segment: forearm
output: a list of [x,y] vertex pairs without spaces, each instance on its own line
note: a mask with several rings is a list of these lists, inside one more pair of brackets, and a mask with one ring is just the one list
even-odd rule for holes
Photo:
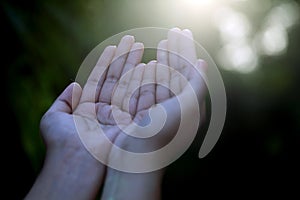
[[41,172],[29,193],[28,194],[25,199],[27,200],[54,199],[56,200],[61,199],[66,200],[71,199],[73,200],[78,199],[94,199],[97,194],[101,181],[101,177],[103,177],[103,166],[98,163],[93,157],[86,152],[74,152],[74,150],[64,150],[64,152],[52,152],[47,154],[44,166]]
[[104,189],[102,195],[102,200],[120,200],[118,199],[127,200],[141,200],[139,199],[148,200],[157,200],[161,198],[161,183],[164,170],[160,170],[152,172],[146,173],[128,173],[117,171],[118,170],[109,169],[105,181]]

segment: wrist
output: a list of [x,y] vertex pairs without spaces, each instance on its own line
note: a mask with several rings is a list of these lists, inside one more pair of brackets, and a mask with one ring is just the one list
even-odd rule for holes
[[155,200],[160,199],[161,193],[161,184],[164,172],[164,169],[146,173],[131,173],[123,172],[109,168],[108,169],[103,192],[102,199],[120,199],[124,200],[129,199],[133,200],[136,199],[142,199],[146,200],[155,199]]
[[50,149],[47,153],[44,165],[42,170],[34,185],[28,195],[26,199],[93,199],[97,195],[98,189],[103,181],[102,178],[104,174],[104,167],[86,151],[65,148],[60,150],[56,149]]

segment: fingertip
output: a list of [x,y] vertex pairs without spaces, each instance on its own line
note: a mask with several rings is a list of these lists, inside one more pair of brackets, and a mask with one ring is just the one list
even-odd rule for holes
[[130,52],[141,52],[139,51],[143,52],[144,50],[144,44],[139,42],[135,43],[134,43],[131,48]]
[[58,111],[62,112],[71,113],[74,108],[78,105],[79,100],[81,96],[81,92],[82,90],[80,85],[76,82],[71,82],[58,97],[54,103],[52,105],[49,110],[49,112],[58,112]]
[[77,82],[73,82],[70,84],[73,89],[73,91],[76,90],[77,91],[81,91],[82,89],[81,85]]
[[104,50],[106,52],[110,52],[115,51],[117,47],[115,46],[117,45],[111,45],[107,46]]
[[135,40],[134,36],[130,35],[126,35],[122,37],[122,40],[125,40],[129,42],[134,42]]
[[161,40],[158,44],[158,49],[161,50],[166,50],[167,48],[167,40]]
[[186,36],[191,39],[193,38],[193,34],[192,34],[191,30],[187,29],[183,29],[185,30],[182,30],[182,33]]
[[144,44],[140,42],[136,42],[135,44],[134,42],[132,49],[136,49],[134,50],[140,49],[144,49]]
[[76,106],[77,108],[78,103],[79,103],[82,91],[82,88],[79,83],[75,82],[71,83],[70,85],[72,88],[71,95],[72,93],[71,103],[72,109],[73,111]]
[[187,34],[191,35],[192,33],[190,29],[184,29],[181,31]]
[[197,62],[196,67],[197,65],[197,68],[204,72],[207,72],[208,68],[208,65],[206,61],[202,59],[198,59]]
[[147,67],[155,67],[157,63],[157,61],[156,60],[152,60],[147,63]]
[[187,33],[191,33],[190,29],[183,29],[182,31]]
[[182,30],[178,27],[173,27],[175,28],[171,28],[170,31],[172,31],[177,32]]
[[146,64],[144,63],[140,63],[136,66],[137,68],[146,66]]
[[177,27],[170,29],[168,33],[168,36],[175,34],[178,34],[182,31]]

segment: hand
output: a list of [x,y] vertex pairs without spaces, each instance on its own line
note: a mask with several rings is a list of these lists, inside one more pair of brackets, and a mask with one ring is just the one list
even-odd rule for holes
[[[186,113],[191,109],[188,105],[189,93],[185,81],[178,77],[176,72],[162,66],[169,65],[184,75],[195,90],[200,101],[204,97],[205,91],[203,82],[198,73],[191,73],[195,69],[187,64],[182,67],[183,61],[173,56],[172,51],[178,51],[177,46],[181,49],[178,53],[188,56],[188,61],[196,58],[191,43],[185,43],[184,39],[178,40],[181,36],[172,32],[181,33],[179,29],[171,29],[167,41],[162,41],[159,45],[159,49],[168,51],[158,51],[157,58],[159,62],[151,62],[146,65],[140,64],[143,52],[143,44],[134,42],[134,38],[130,36],[123,37],[118,47],[110,46],[105,49],[95,67],[91,73],[83,89],[76,83],[70,85],[57,99],[41,120],[41,132],[47,147],[47,154],[44,168],[27,197],[29,199],[60,199],[87,199],[94,198],[103,180],[105,170],[105,166],[92,157],[83,145],[82,141],[92,155],[105,163],[109,163],[112,155],[111,149],[113,144],[117,145],[126,150],[137,152],[147,152],[160,147],[170,140],[176,131],[176,125],[180,118],[180,111],[176,97],[181,96],[187,98]],[[162,170],[149,173],[135,175],[116,171],[109,168],[106,178],[103,197],[114,195],[121,195],[130,199],[138,198],[153,197],[159,194],[159,185],[162,175]],[[159,115],[161,111],[158,105],[162,105],[165,109],[168,117],[166,125],[158,135],[152,138],[143,139],[131,137],[124,133],[124,129],[130,135],[142,137],[144,133],[134,124],[145,125],[149,124],[149,109],[155,115]],[[127,187],[115,180],[116,174],[127,181],[131,182],[130,186],[149,186],[133,193],[128,193]],[[154,82],[158,79],[164,86],[153,84],[143,85],[147,81]],[[199,69],[203,71],[204,62],[199,62]],[[132,78],[124,76],[127,72]],[[175,95],[167,89],[169,86]],[[107,143],[106,136],[112,143]],[[141,85],[139,90],[132,92]],[[186,35],[189,31],[183,31]],[[123,76],[128,78],[119,79]]]
[[[167,144],[174,136],[177,131],[180,120],[182,116],[186,115],[192,118],[194,106],[198,107],[199,105],[204,103],[204,96],[206,92],[205,84],[202,76],[205,74],[206,64],[203,60],[197,60],[196,51],[194,44],[192,33],[187,29],[182,31],[176,27],[168,32],[168,40],[161,41],[158,46],[157,61],[151,61],[146,65],[140,64],[116,85],[111,100],[111,105],[116,107],[126,113],[128,117],[120,117],[122,120],[127,119],[126,123],[119,123],[119,131],[113,143],[123,149],[132,152],[143,153],[157,150]],[[191,104],[190,92],[194,92],[197,97],[197,103]],[[124,155],[119,153],[113,154],[114,159],[124,159]],[[167,118],[165,124],[160,124],[166,119],[163,119],[162,107],[166,110]],[[185,102],[180,102],[186,107],[185,111],[181,110],[178,100],[183,98]],[[134,92],[134,89],[140,87],[140,89]],[[150,120],[149,113],[153,116]],[[158,134],[154,135],[158,129]],[[143,126],[144,128],[138,127]]]
[[[134,42],[133,36],[124,36],[117,47],[113,46],[108,46],[101,55],[96,65],[89,76],[81,92],[80,86],[76,84],[72,92],[68,93],[69,102],[59,98],[63,103],[70,105],[68,109],[58,112],[59,110],[53,110],[53,105],[45,115],[41,123],[42,129],[42,133],[50,152],[52,148],[65,148],[70,146],[77,150],[83,148],[82,142],[89,147],[94,148],[94,151],[101,152],[101,155],[108,156],[110,148],[101,139],[95,140],[93,134],[103,136],[99,133],[104,129],[104,134],[113,141],[118,133],[118,128],[111,113],[113,105],[117,110],[117,117],[121,119],[120,123],[127,125],[131,120],[131,115],[127,112],[122,110],[118,105],[114,105],[112,99],[113,91],[121,76],[127,71],[133,68],[141,62],[143,51],[143,44]],[[57,137],[53,134],[57,132]],[[80,136],[81,142],[78,136]]]
[[[182,30],[182,31],[178,28],[172,28],[168,33],[168,40],[162,40],[158,45],[158,49],[157,58],[158,62],[175,69],[172,72],[178,72],[185,77],[184,78],[176,75],[178,73],[172,73],[172,76],[170,84],[171,88],[177,92],[188,88],[184,88],[187,82],[183,79],[186,78],[193,88],[198,97],[198,101],[201,107],[200,111],[201,113],[201,123],[203,123],[205,119],[205,103],[204,96],[206,95],[207,91],[204,79],[206,77],[207,67],[207,63],[203,60],[197,58],[196,50],[192,32],[187,29]],[[162,87],[160,90],[164,90]]]
[[[70,84],[56,100],[43,117],[40,124],[41,133],[47,148],[47,153],[43,169],[25,199],[93,199],[97,194],[99,188],[103,181],[106,166],[96,160],[85,148],[78,134],[78,130],[85,129],[88,136],[89,134],[89,128],[103,126],[107,134],[113,137],[114,133],[109,122],[109,115],[105,111],[106,107],[110,101],[109,90],[117,80],[112,73],[124,68],[123,70],[128,70],[140,62],[143,52],[143,44],[134,42],[133,36],[125,36],[120,42],[117,49],[114,45],[107,47],[102,54],[94,70],[91,74],[83,89],[76,83]],[[107,73],[95,84],[94,80],[99,78],[99,67]],[[99,146],[101,151],[108,152],[110,151],[101,145],[101,141],[97,141],[97,146]],[[86,121],[90,123],[79,126],[78,121]],[[95,93],[99,94],[99,98],[95,98]],[[93,120],[98,117],[100,120]],[[98,110],[95,110],[96,106]]]
[[[194,105],[190,103],[191,88],[187,86],[189,82],[198,99],[197,105],[203,103],[206,90],[202,76],[206,70],[206,62],[197,59],[192,33],[188,30],[180,30],[176,28],[170,30],[168,36],[168,40],[161,41],[158,46],[157,58],[157,62],[152,61],[145,66],[141,65],[134,69],[134,74],[138,71],[143,71],[143,77],[133,75],[131,81],[125,78],[124,82],[130,86],[126,88],[116,86],[116,89],[112,96],[112,102],[117,102],[116,105],[129,113],[133,121],[124,129],[130,132],[137,137],[130,136],[121,131],[119,133],[114,141],[115,144],[126,150],[136,152],[146,152],[153,151],[161,147],[170,141],[176,132],[180,121],[180,116],[190,117],[189,120],[193,118]],[[147,173],[133,174],[135,173],[127,173],[108,168],[102,199],[114,198],[115,199],[160,199],[160,185],[162,178],[163,170],[159,170]],[[149,138],[136,138],[144,136],[147,131],[137,128],[134,123],[145,126],[154,122],[149,119],[149,110],[151,109],[152,116],[160,117],[161,111],[158,105],[164,107],[168,118],[164,127],[156,136]],[[128,95],[132,93],[131,84],[136,86],[144,85],[133,96],[133,101],[129,101],[130,102],[128,110]],[[115,153],[113,157],[117,160],[126,160],[122,154]],[[178,102],[178,98],[183,100],[184,114],[180,108]],[[143,85],[144,82],[155,82],[163,85],[151,84]],[[151,128],[155,128],[159,124],[154,123]],[[187,130],[186,134],[190,134]]]
[[[133,36],[124,36],[117,48],[112,46],[107,47],[102,54],[97,64],[91,73],[82,91],[79,85],[74,84],[73,91],[68,87],[64,93],[66,97],[60,97],[45,115],[41,123],[42,133],[50,152],[52,146],[58,147],[59,143],[62,147],[69,145],[77,148],[83,145],[78,141],[77,132],[79,128],[79,135],[89,137],[93,131],[99,131],[100,127],[107,136],[117,145],[122,145],[127,138],[134,139],[123,133],[120,127],[124,129],[132,131],[131,135],[141,136],[145,133],[139,133],[137,129],[126,129],[126,127],[131,127],[134,123],[143,124],[149,122],[149,108],[153,109],[153,113],[157,112],[156,105],[161,104],[167,109],[167,113],[176,111],[179,113],[167,116],[177,120],[180,111],[176,110],[176,98],[185,88],[185,83],[183,78],[178,75],[179,71],[190,83],[201,100],[205,93],[203,79],[192,64],[197,62],[195,49],[192,34],[189,30],[185,30],[181,31],[177,28],[169,30],[168,39],[160,42],[157,55],[158,62],[153,61],[147,64],[140,64],[143,53],[143,44],[134,42]],[[152,147],[163,141],[162,138],[151,138],[154,140],[147,143]],[[97,140],[93,147],[101,151],[109,151],[101,146],[101,141]],[[136,145],[125,144],[126,148],[131,148],[133,151],[146,151],[141,149],[137,150]],[[57,108],[59,104],[66,104],[64,110],[60,110]],[[201,61],[199,65],[202,72],[205,67],[205,63]],[[67,126],[67,133],[57,134]],[[164,87],[154,83],[158,80],[166,86]],[[143,86],[133,94],[133,90],[141,85]],[[77,123],[76,130],[73,123],[74,116]],[[171,119],[170,127],[175,125],[175,121]],[[169,66],[176,70],[172,70],[163,66]],[[146,82],[150,82],[154,84],[143,85]],[[127,72],[126,78],[120,79]],[[172,135],[168,129],[166,134]],[[169,91],[168,86],[176,95]],[[55,126],[50,126],[53,124],[58,124]],[[136,139],[140,141],[145,139]]]
[[[126,126],[130,124],[136,111],[135,102],[137,99],[133,99],[133,104],[124,110],[122,103],[128,85],[135,87],[139,81],[120,81],[120,78],[126,73],[132,72],[136,65],[143,66],[145,64],[140,64],[143,53],[143,43],[134,43],[134,36],[124,36],[117,47],[107,47],[102,54],[93,70],[91,72],[83,89],[82,95],[79,102],[74,111],[74,118],[79,136],[82,141],[91,154],[104,164],[108,164],[108,156],[115,140],[120,133],[120,126]],[[137,79],[141,79],[143,72],[140,67],[136,67],[137,69],[134,76],[138,76]],[[113,92],[117,90],[119,92]]]

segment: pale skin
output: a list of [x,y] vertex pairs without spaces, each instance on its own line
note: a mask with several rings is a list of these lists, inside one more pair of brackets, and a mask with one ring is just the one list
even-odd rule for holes
[[[55,101],[43,117],[41,121],[41,132],[47,148],[47,153],[43,169],[25,199],[95,199],[101,186],[104,188],[100,199],[160,199],[161,185],[164,169],[160,169],[146,173],[127,173],[110,168],[100,162],[92,156],[80,141],[80,137],[89,138],[91,133],[99,129],[92,127],[101,127],[104,133],[114,144],[127,150],[138,152],[146,152],[162,146],[176,133],[176,128],[180,115],[180,111],[177,105],[176,96],[163,86],[152,84],[144,85],[131,96],[127,93],[145,82],[159,80],[178,94],[185,95],[186,83],[171,70],[161,67],[165,65],[170,66],[184,75],[196,93],[198,100],[202,103],[206,92],[205,85],[199,73],[204,73],[206,68],[205,62],[197,59],[194,45],[192,41],[192,33],[188,30],[182,30],[175,28],[169,31],[168,38],[158,43],[157,60],[146,64],[141,63],[143,52],[143,44],[135,42],[133,36],[124,36],[117,46],[108,46],[103,52],[83,88],[77,83],[70,84]],[[149,122],[148,112],[150,108],[154,108],[158,104],[163,105],[169,118],[163,130],[155,137],[144,139],[133,138],[121,131],[113,117],[117,117],[123,128],[130,127],[133,123],[142,124]],[[109,163],[110,155],[110,146],[106,146],[102,141],[92,142],[95,153],[102,151]],[[82,125],[83,135],[78,136],[78,125],[74,121],[74,116]],[[140,135],[145,134],[134,129],[128,129],[134,131],[133,135]],[[127,71],[129,78],[119,81]],[[172,53],[178,54],[186,59],[182,59]],[[116,116],[112,115],[112,105]],[[105,76],[100,76],[103,72]],[[194,64],[195,68],[189,63]]]

